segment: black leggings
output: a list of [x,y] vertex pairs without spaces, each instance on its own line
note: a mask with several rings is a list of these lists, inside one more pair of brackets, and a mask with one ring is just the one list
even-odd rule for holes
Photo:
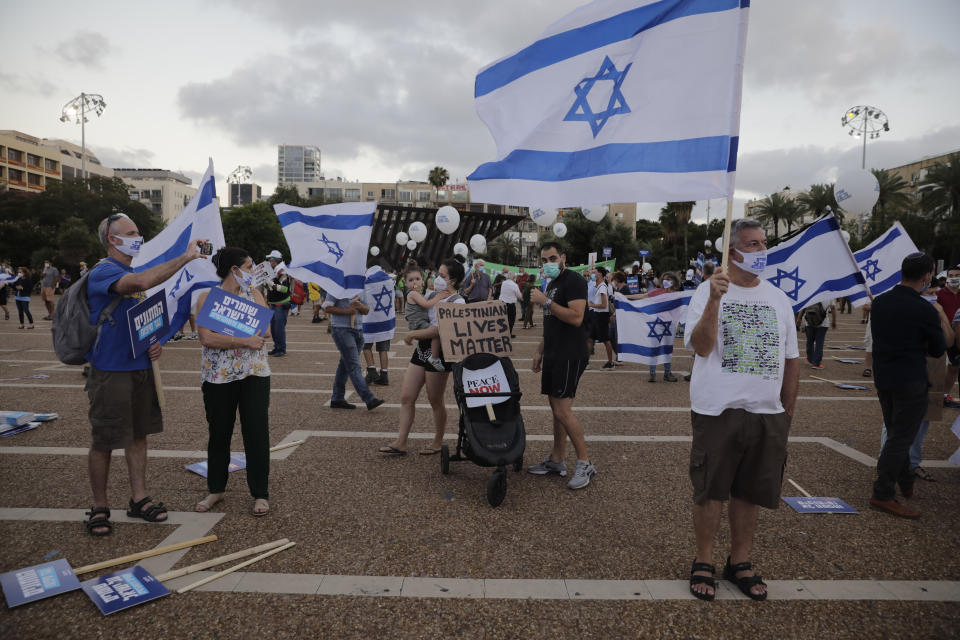
[[230,458],[230,446],[238,409],[246,459],[246,478],[251,495],[256,499],[268,499],[269,453],[270,443],[269,439],[268,416],[270,388],[270,377],[249,376],[241,380],[219,384],[203,382],[202,389],[209,429],[207,485],[210,493],[223,493],[226,488]]
[[509,328],[511,335],[513,334],[514,327],[516,319],[516,303],[506,303],[506,306],[508,318]]
[[34,320],[32,315],[29,309],[29,301],[16,300],[16,305],[19,317],[19,321],[22,326],[24,323],[24,316],[25,314],[30,324],[34,324]]

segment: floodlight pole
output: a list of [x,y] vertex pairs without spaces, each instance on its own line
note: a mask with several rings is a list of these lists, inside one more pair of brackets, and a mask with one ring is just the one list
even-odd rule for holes
[[86,169],[85,137],[85,124],[86,120],[85,115],[85,109],[86,95],[82,92],[80,96],[81,112],[82,147],[81,167],[82,179],[87,180]]
[[81,145],[82,152],[81,159],[81,179],[87,180],[86,161],[85,130],[86,116],[86,107],[89,100],[96,115],[101,115],[106,105],[101,94],[87,94],[83,91],[80,95],[70,100],[63,106],[60,121],[65,122],[74,119],[81,125],[82,144]]

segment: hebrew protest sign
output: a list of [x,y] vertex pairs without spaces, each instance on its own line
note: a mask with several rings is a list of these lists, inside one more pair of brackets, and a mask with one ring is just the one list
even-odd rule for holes
[[228,293],[222,288],[212,288],[197,316],[197,324],[215,332],[234,337],[248,337],[258,333],[262,335],[266,332],[273,314],[271,310],[246,299]]
[[166,290],[160,290],[142,302],[131,308],[127,311],[131,342],[134,358],[138,357],[147,350],[162,337],[166,335],[169,324],[166,307]]

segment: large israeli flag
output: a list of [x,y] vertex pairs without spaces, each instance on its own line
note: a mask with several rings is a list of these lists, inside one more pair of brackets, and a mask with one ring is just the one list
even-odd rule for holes
[[[899,221],[897,221],[890,229],[862,250],[856,252],[854,256],[874,297],[891,289],[901,281],[901,267],[903,258],[919,251]],[[854,306],[860,306],[870,301],[865,290],[861,290],[849,297]]]
[[[194,196],[180,214],[155,237],[143,245],[139,254],[131,263],[135,271],[141,272],[185,254],[190,243],[198,239],[206,239],[212,243],[215,254],[225,243],[216,191],[213,163],[209,158],[207,169]],[[163,288],[166,292],[167,311],[170,322],[170,332],[160,341],[165,342],[184,325],[191,312],[192,293],[219,285],[221,280],[216,274],[216,269],[208,258],[200,258],[192,261],[182,268],[171,278],[146,292],[149,297]]]
[[732,196],[738,143],[742,74],[749,0],[597,0],[578,9],[551,25],[535,43],[480,70],[475,80],[475,107],[497,145],[497,161],[481,165],[469,178],[472,201],[548,207],[582,206],[596,203],[686,201]]
[[684,322],[687,310],[694,291],[681,291],[638,300],[629,300],[618,292],[615,296],[618,348],[621,360],[651,365],[666,363],[672,360],[674,338],[678,324]]
[[286,273],[298,280],[317,283],[336,298],[349,298],[364,292],[366,261],[377,202],[372,202],[334,204],[310,208],[301,208],[279,203],[274,208],[291,252],[291,259]]
[[363,316],[362,327],[365,343],[369,344],[393,339],[396,326],[395,294],[393,281],[389,275],[378,266],[374,266],[367,270],[364,289],[365,304],[370,308],[370,313]]
[[865,290],[864,278],[854,261],[849,248],[840,231],[839,224],[831,212],[817,220],[795,237],[773,248],[768,254],[766,267],[761,276],[786,293],[790,300],[795,312],[817,303],[845,296],[853,296]]

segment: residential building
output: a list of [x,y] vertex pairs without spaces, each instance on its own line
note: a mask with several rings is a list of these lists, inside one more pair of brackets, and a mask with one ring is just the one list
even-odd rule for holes
[[926,156],[916,161],[900,166],[887,169],[891,173],[897,175],[907,182],[915,200],[919,200],[923,188],[922,183],[926,178],[928,170],[936,164],[945,164],[951,154],[960,153],[960,149],[955,149],[948,152],[936,155]]
[[121,168],[115,170],[116,176],[122,179],[129,187],[130,199],[142,203],[153,212],[161,217],[164,222],[169,222],[175,218],[189,202],[196,191],[191,185],[193,181],[178,172],[160,169]]
[[229,183],[228,206],[230,207],[246,205],[262,200],[262,191],[260,185],[253,183],[241,184],[233,183]]
[[[81,147],[65,141],[42,139],[16,130],[0,130],[0,190],[18,190],[30,192],[42,192],[52,182],[79,177],[81,172],[82,156]],[[113,170],[102,166],[99,159],[87,148],[87,174],[113,178]]]
[[278,184],[301,183],[313,183],[323,179],[321,171],[321,153],[319,147],[304,145],[278,145]]

